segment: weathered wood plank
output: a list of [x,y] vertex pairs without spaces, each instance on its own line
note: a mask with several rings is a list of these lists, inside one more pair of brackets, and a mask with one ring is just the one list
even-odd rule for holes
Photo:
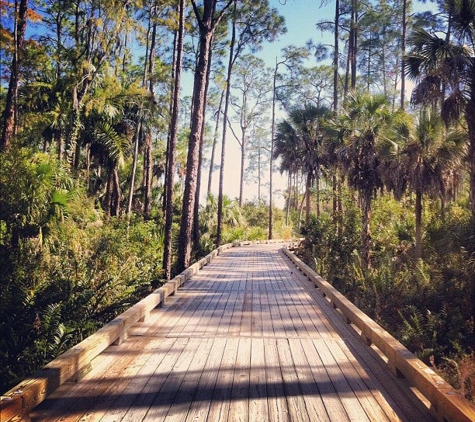
[[207,361],[196,389],[197,391],[186,418],[186,422],[192,422],[207,421],[209,410],[215,389],[218,377],[218,373],[226,346],[227,338],[216,338],[214,340],[212,349],[208,357]]
[[328,415],[323,399],[311,370],[311,366],[315,365],[315,362],[309,362],[303,348],[301,339],[289,339],[289,343],[291,355],[295,363],[297,370],[297,374],[308,414],[311,420],[316,420],[320,422],[332,422]]
[[277,346],[281,368],[284,385],[284,389],[286,397],[290,419],[294,421],[310,421],[311,419],[307,411],[304,399],[300,385],[296,367],[292,358],[288,340],[284,339],[277,339]]
[[284,388],[284,382],[278,353],[276,340],[272,338],[266,338],[264,341],[265,352],[266,374],[268,399],[269,421],[282,422],[290,421],[290,417]]
[[229,412],[227,420],[231,422],[247,422],[249,418],[249,402],[250,380],[251,352],[251,338],[240,338],[239,341],[238,350],[235,365],[231,392]]
[[253,338],[251,344],[251,360],[250,379],[249,402],[249,422],[260,422],[268,419],[268,407],[267,396],[268,398],[266,379],[265,356],[264,342],[263,338]]
[[213,421],[226,421],[228,417],[230,404],[230,400],[234,375],[234,369],[237,355],[239,339],[235,337],[227,338],[226,346],[219,370],[217,381],[213,395],[208,416],[208,420]]

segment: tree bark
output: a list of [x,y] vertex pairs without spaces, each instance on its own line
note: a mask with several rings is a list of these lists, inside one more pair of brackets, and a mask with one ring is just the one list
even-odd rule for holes
[[244,127],[242,127],[242,137],[241,148],[240,167],[241,165],[240,174],[240,180],[239,201],[239,206],[242,207],[243,205],[243,198],[244,180],[245,160],[247,151],[247,138],[246,131]]
[[[151,214],[152,194],[153,168],[152,141],[152,134],[150,128],[145,128],[145,144],[143,170],[143,198],[144,202],[143,209],[144,218],[149,219]],[[150,41],[150,45],[148,49],[148,65],[144,66],[144,78],[143,82],[145,86],[148,78],[148,88],[153,102],[155,102],[154,80],[153,76],[155,67],[155,55],[157,32],[157,28],[156,19],[153,19],[157,8],[157,1],[154,1],[150,14],[151,25],[152,32]]]
[[340,7],[340,0],[336,0],[335,7],[335,15],[334,42],[333,77],[333,111],[336,117],[338,110],[338,96],[339,74],[339,29]]
[[307,226],[310,222],[311,206],[311,189],[313,181],[313,177],[310,171],[307,175],[306,184],[306,190],[305,194],[306,198],[306,209],[305,220]]
[[406,64],[404,56],[405,56],[406,48],[407,26],[407,2],[410,0],[403,0],[402,20],[402,24],[401,57],[402,57],[401,64],[401,97],[400,106],[401,110],[405,110],[405,64]]
[[205,96],[210,54],[214,32],[219,20],[214,19],[216,8],[216,0],[206,0],[203,5],[202,18],[200,12],[193,1],[193,7],[198,20],[199,20],[200,36],[198,60],[194,78],[193,98],[192,102],[193,106],[191,118],[191,130],[189,138],[187,161],[187,171],[185,181],[185,189],[183,199],[179,239],[179,246],[177,268],[178,272],[183,271],[191,263],[193,220],[198,167],[199,149],[202,133],[202,128],[204,116]]
[[[201,189],[201,182],[203,159],[204,142],[206,131],[206,125],[204,119],[203,119],[199,149],[198,167],[197,176],[197,183],[195,195],[194,213],[193,220],[194,218],[193,227],[193,242],[196,248],[200,243],[201,234],[199,224],[199,204]],[[207,100],[209,85],[211,71],[212,53],[212,48],[209,57],[209,63],[207,75],[206,79],[205,94],[205,102],[203,108],[203,115],[206,115],[207,104]],[[211,44],[213,41],[211,39]]]
[[371,248],[371,232],[370,228],[371,214],[371,205],[372,193],[370,189],[366,189],[362,194],[362,199],[361,197],[362,205],[362,257],[364,265],[368,269],[372,268],[371,258],[370,254]]
[[219,129],[219,125],[222,106],[223,101],[225,93],[224,89],[221,94],[218,109],[216,116],[216,122],[213,140],[211,157],[210,162],[210,167],[208,180],[207,193],[208,197],[211,193],[213,170],[215,159],[216,146],[217,144]]
[[420,259],[422,256],[422,227],[421,229],[422,223],[422,191],[419,187],[416,190],[415,219],[416,221],[416,234],[415,255],[416,259]]
[[174,194],[173,196],[175,157],[178,129],[178,121],[180,104],[179,97],[181,81],[184,29],[184,23],[185,19],[184,14],[185,4],[185,0],[181,0],[179,4],[179,25],[175,66],[173,97],[173,102],[171,118],[169,144],[167,151],[166,188],[165,232],[164,245],[163,264],[164,276],[166,280],[170,280],[171,276],[172,239],[173,211]]
[[234,5],[232,27],[232,34],[230,44],[230,51],[227,76],[225,101],[224,105],[223,126],[222,140],[221,159],[219,184],[218,203],[217,229],[216,244],[218,246],[220,245],[222,240],[223,212],[223,198],[224,176],[225,154],[228,110],[229,108],[231,84],[233,62],[234,60],[234,51],[236,36],[236,12],[237,8],[236,4],[237,0],[234,0]]
[[13,57],[11,67],[11,72],[8,90],[6,98],[5,108],[2,114],[3,125],[2,136],[0,140],[0,150],[7,150],[11,142],[11,139],[15,131],[17,102],[22,60],[22,53],[26,29],[26,19],[28,7],[28,0],[21,0],[18,9],[18,16],[16,20],[15,31],[15,44]]

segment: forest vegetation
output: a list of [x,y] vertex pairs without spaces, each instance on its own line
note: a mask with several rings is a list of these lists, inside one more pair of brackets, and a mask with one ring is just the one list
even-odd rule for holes
[[[287,46],[271,65],[257,54],[286,31],[285,18],[269,1],[255,0],[0,0],[0,96],[1,124],[0,155],[0,389],[4,391],[82,339],[218,245],[236,240],[305,237],[298,251],[308,264],[469,398],[475,396],[475,0],[440,0],[424,13],[414,13],[412,0],[369,1],[337,0],[319,5],[333,10],[330,21],[318,21],[318,3],[313,5],[317,30],[332,34],[333,44],[322,44],[317,37],[303,46]],[[226,143],[239,144],[239,198],[230,198],[225,191]],[[275,206],[277,170],[287,178],[284,208]],[[250,179],[258,186],[255,201],[245,201],[244,189]],[[187,74],[193,78],[192,94],[184,89]]]

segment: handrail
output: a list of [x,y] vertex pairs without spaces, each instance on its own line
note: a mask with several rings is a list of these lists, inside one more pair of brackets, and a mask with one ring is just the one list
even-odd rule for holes
[[467,400],[431,369],[420,360],[396,339],[353,304],[341,293],[304,263],[293,253],[284,247],[283,251],[298,268],[313,282],[323,295],[330,301],[331,305],[342,313],[348,323],[355,325],[361,332],[361,336],[368,345],[374,344],[387,358],[389,367],[398,375],[402,375],[414,385],[425,398],[429,400],[434,409],[447,422],[475,422],[475,406]]
[[177,289],[224,250],[231,248],[234,244],[225,244],[216,249],[143,299],[119,315],[92,335],[60,355],[30,377],[24,380],[0,397],[0,422],[25,422],[30,421],[29,412],[38,405],[50,394],[60,386],[67,381],[76,381],[82,378],[91,368],[91,361],[109,346],[113,344],[119,344],[127,338],[129,328],[137,322],[145,320],[153,309],[164,303],[166,298],[176,293]]

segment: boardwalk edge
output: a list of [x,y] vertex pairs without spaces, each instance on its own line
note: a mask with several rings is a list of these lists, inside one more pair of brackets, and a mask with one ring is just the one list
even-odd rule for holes
[[214,250],[209,254],[192,265],[171,280],[155,290],[149,295],[119,315],[100,329],[50,362],[30,377],[22,381],[0,397],[0,422],[30,422],[29,412],[43,401],[50,394],[67,381],[77,381],[91,369],[91,361],[108,347],[114,344],[120,344],[128,335],[128,331],[135,323],[145,320],[153,309],[163,305],[167,297],[174,295],[180,287],[201,269],[208,264],[221,253],[228,249],[240,245],[228,243]]
[[442,417],[444,421],[453,422],[475,422],[475,406],[467,400],[436,373],[419,359],[395,338],[353,304],[340,292],[303,262],[292,252],[284,248],[284,253],[302,273],[320,289],[321,293],[330,301],[331,305],[342,313],[346,321],[354,325],[361,331],[361,335],[368,345],[374,344],[387,358],[389,367],[412,383],[431,404],[435,412]]

